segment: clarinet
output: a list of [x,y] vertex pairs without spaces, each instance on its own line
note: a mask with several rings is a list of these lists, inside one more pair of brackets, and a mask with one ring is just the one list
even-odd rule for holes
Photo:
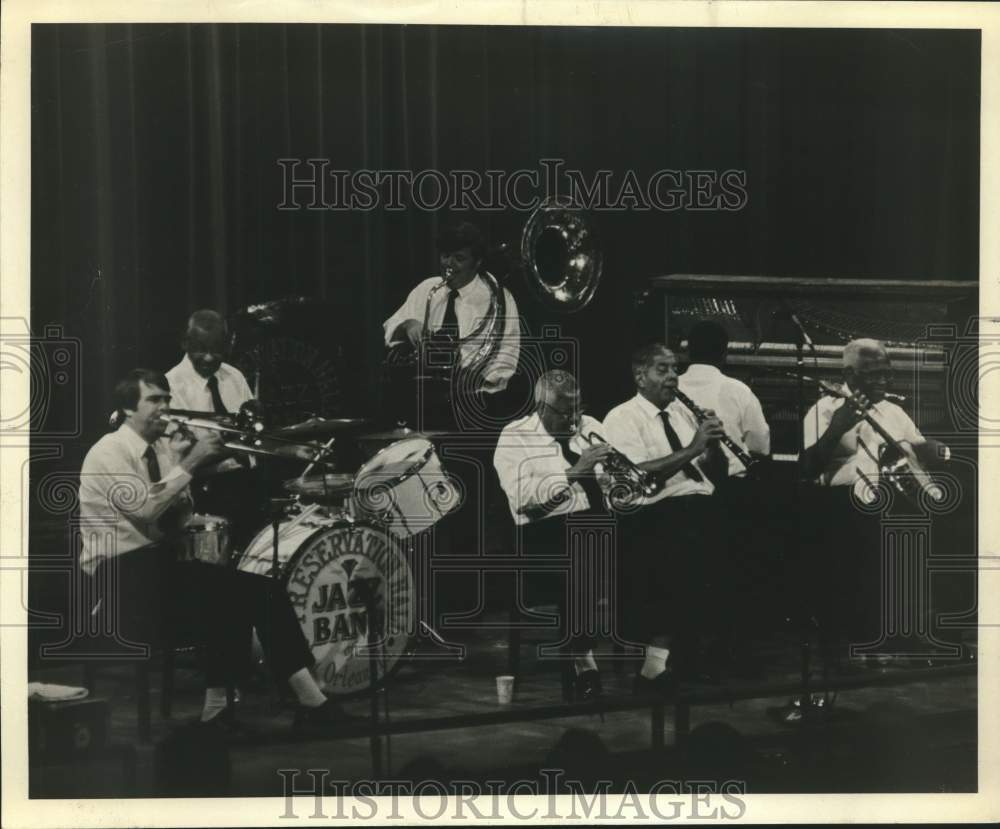
[[[740,462],[747,470],[751,469],[758,461],[754,458],[725,433],[719,440]],[[673,391],[676,398],[690,410],[699,424],[705,421],[709,416],[706,411],[698,406],[678,388]]]

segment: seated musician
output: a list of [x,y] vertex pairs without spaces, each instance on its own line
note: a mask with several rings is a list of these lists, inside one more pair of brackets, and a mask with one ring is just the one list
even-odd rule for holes
[[829,486],[855,486],[856,492],[863,501],[868,500],[865,491],[879,479],[879,460],[885,449],[885,442],[872,425],[862,417],[861,410],[868,410],[897,441],[911,448],[921,464],[933,466],[949,457],[949,449],[939,441],[925,439],[907,413],[898,405],[886,397],[891,377],[891,364],[887,350],[881,342],[873,339],[856,339],[845,345],[843,353],[844,392],[855,399],[859,405],[849,405],[847,399],[824,395],[807,413],[803,422],[804,437],[803,476]]
[[[192,313],[181,341],[186,356],[166,373],[172,395],[171,408],[213,414],[219,416],[238,415],[243,407],[255,399],[242,371],[223,360],[228,354],[228,333],[225,319],[215,310],[204,309]],[[196,511],[224,517],[230,522],[232,540],[236,549],[243,549],[263,524],[264,483],[259,470],[252,471],[257,463],[253,455],[229,451],[216,463],[203,470],[192,486]],[[264,442],[260,446],[274,455],[301,461],[312,460],[314,453],[306,445]],[[195,428],[195,435],[201,438],[208,430]]]
[[[494,465],[515,523],[520,527],[525,551],[530,555],[562,556],[566,554],[567,516],[602,511],[602,495],[595,478],[595,468],[608,454],[610,447],[605,444],[590,445],[585,436],[593,432],[601,435],[601,425],[598,421],[581,413],[579,388],[572,374],[558,369],[544,373],[535,384],[535,413],[508,424],[502,431],[494,455]],[[593,640],[569,629],[571,614],[575,619],[596,609],[581,606],[572,615],[566,601],[566,591],[561,589],[560,616],[563,647],[568,658],[563,669],[563,693],[565,701],[589,701],[600,695],[601,687],[593,650]],[[587,580],[571,568],[567,575],[571,603],[585,601],[585,592],[580,589]]]
[[948,448],[936,441],[925,439],[906,411],[887,398],[891,377],[891,363],[885,346],[875,339],[856,339],[845,346],[843,353],[843,393],[851,396],[856,404],[837,396],[822,396],[804,416],[802,476],[823,486],[811,499],[813,514],[802,521],[800,546],[806,558],[802,565],[809,583],[813,610],[818,620],[824,656],[840,669],[847,645],[871,645],[880,641],[881,535],[880,515],[857,506],[874,500],[880,476],[880,459],[890,447],[861,413],[865,409],[896,441],[911,449],[918,460],[929,467],[949,458]]
[[171,402],[170,386],[165,376],[149,369],[134,369],[117,384],[114,394],[120,417],[119,429],[102,437],[85,456],[80,479],[81,568],[95,579],[99,602],[94,611],[107,614],[117,641],[145,646],[162,644],[170,600],[182,599],[185,608],[200,609],[206,614],[200,620],[206,646],[206,692],[201,721],[217,723],[229,732],[236,728],[234,713],[227,705],[226,685],[238,681],[250,664],[251,627],[256,627],[275,678],[288,682],[299,702],[295,726],[310,733],[333,733],[347,715],[322,693],[309,670],[314,660],[286,593],[277,581],[202,562],[175,563],[176,544],[191,510],[189,487],[192,476],[221,459],[223,452],[219,435],[210,431],[197,440],[178,432],[167,438],[161,417]]
[[[228,348],[227,328],[223,317],[214,310],[203,309],[192,313],[181,341],[185,354],[181,361],[165,374],[172,395],[171,406],[176,409],[236,415],[244,404],[253,399],[253,394],[242,372],[224,361]],[[247,471],[255,462],[248,455],[221,455],[217,463],[204,470],[192,487],[197,512],[223,516],[230,521],[234,543],[241,550],[262,523],[259,517],[260,511],[253,508],[256,498],[254,479]],[[200,430],[195,433],[201,438],[207,430]]]
[[[632,372],[638,394],[610,410],[603,423],[610,443],[641,468],[659,477],[663,489],[638,501],[640,508],[632,515],[624,515],[621,534],[625,539],[623,587],[628,594],[625,619],[627,638],[649,645],[636,682],[637,691],[670,692],[678,675],[696,674],[698,627],[718,627],[726,607],[713,605],[705,581],[717,569],[722,543],[719,528],[723,516],[713,509],[714,484],[726,477],[727,462],[717,442],[724,433],[721,422],[712,414],[700,424],[689,410],[674,398],[678,381],[676,356],[661,342],[637,348],[632,357]],[[668,667],[672,650],[678,653]]]
[[[475,376],[459,379],[446,372],[442,375],[447,383],[473,394],[482,394],[488,406],[489,399],[505,389],[517,366],[520,347],[520,331],[517,306],[510,292],[503,287],[496,298],[483,269],[486,247],[485,238],[474,224],[463,222],[443,229],[436,241],[442,275],[423,280],[411,290],[404,303],[384,324],[385,345],[392,349],[417,352],[419,373],[430,374],[443,365],[447,368],[454,363],[445,359],[447,346],[438,347],[432,344],[459,341],[457,366],[460,370],[476,366]],[[489,342],[482,336],[470,337],[489,314],[493,301],[497,303],[499,333]],[[432,412],[437,422],[418,423],[418,428],[450,426],[456,420],[455,413],[439,406]],[[425,386],[424,393],[433,393]]]
[[[729,341],[726,329],[717,323],[705,320],[694,324],[688,335],[689,366],[679,379],[679,389],[701,408],[716,412],[728,436],[741,448],[755,456],[765,457],[770,454],[770,429],[765,419],[760,401],[746,384],[724,374]],[[728,476],[740,476],[746,474],[745,466],[724,446],[723,451],[729,460]]]

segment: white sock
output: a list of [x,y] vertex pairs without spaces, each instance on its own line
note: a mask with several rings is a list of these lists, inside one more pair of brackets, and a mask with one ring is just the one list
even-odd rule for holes
[[205,698],[201,718],[201,722],[207,722],[212,719],[224,710],[227,705],[227,696],[225,687],[206,688]]
[[577,676],[589,670],[597,671],[598,669],[592,650],[590,650],[583,656],[574,657],[574,665]]
[[307,668],[301,668],[289,677],[288,682],[298,701],[302,706],[315,708],[323,705],[328,699],[320,689],[315,680]]
[[669,649],[647,646],[645,660],[643,665],[640,671],[640,675],[647,679],[652,679],[662,673],[666,668],[666,662],[670,653]]

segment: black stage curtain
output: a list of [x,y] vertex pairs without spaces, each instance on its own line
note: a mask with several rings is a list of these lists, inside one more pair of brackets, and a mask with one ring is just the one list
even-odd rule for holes
[[[282,211],[282,158],[330,158],[330,169],[538,170],[541,158],[557,158],[588,176],[607,168],[616,183],[631,168],[643,182],[657,169],[746,170],[748,202],[740,212],[646,211],[602,212],[596,215],[606,259],[604,279],[595,301],[581,314],[557,320],[576,341],[591,404],[603,409],[629,394],[627,363],[634,294],[652,274],[682,272],[899,278],[977,278],[979,33],[971,31],[738,30],[177,24],[171,25],[34,25],[32,32],[32,321],[35,332],[54,322],[81,344],[81,449],[101,431],[114,378],[136,364],[167,368],[179,358],[178,335],[190,310],[212,306],[225,312],[297,293],[330,303],[323,335],[343,361],[344,413],[370,413],[376,406],[382,322],[416,281],[437,271],[432,238],[446,215],[419,210]],[[495,242],[518,238],[527,213],[509,210],[473,215]],[[511,285],[530,318],[530,299]]]

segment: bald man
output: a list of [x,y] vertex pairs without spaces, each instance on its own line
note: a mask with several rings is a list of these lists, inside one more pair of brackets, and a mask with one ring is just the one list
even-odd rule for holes
[[[855,486],[856,494],[863,500],[870,500],[869,488],[879,477],[878,459],[885,447],[884,440],[851,404],[842,398],[826,396],[819,399],[806,415],[803,424],[804,445],[803,472],[805,478],[830,486]],[[948,456],[947,448],[939,442],[925,439],[908,414],[898,405],[885,398],[891,378],[891,364],[887,350],[881,342],[873,339],[856,339],[846,345],[843,352],[844,391],[854,396],[862,406],[870,407],[870,412],[893,438],[910,444],[921,463],[933,465]]]
[[[494,455],[494,464],[501,486],[506,494],[513,520],[520,528],[525,551],[530,555],[566,556],[567,517],[603,512],[602,493],[595,479],[611,448],[606,444],[591,445],[586,437],[593,433],[604,437],[600,422],[582,413],[579,388],[573,375],[566,371],[556,370],[544,373],[535,384],[535,413],[508,424],[501,432]],[[566,658],[563,673],[563,696],[566,701],[594,701],[602,692],[591,638],[568,630],[570,611],[564,590],[560,590],[560,620]],[[571,615],[577,619],[595,608],[583,606],[587,578],[571,569],[569,587],[578,612]]]
[[[881,515],[859,509],[850,495],[870,503],[879,477],[879,459],[886,447],[884,440],[850,403],[839,397],[823,396],[810,408],[803,422],[804,451],[802,459],[803,476],[822,485],[813,492],[805,492],[801,509],[813,518],[799,522],[799,542],[810,610],[820,622],[820,635],[825,657],[835,669],[852,668],[846,660],[877,646],[884,639],[885,623],[879,616],[882,584],[881,559]],[[845,346],[843,353],[843,391],[853,396],[897,441],[909,443],[922,464],[931,467],[949,458],[947,447],[936,441],[925,439],[909,415],[898,405],[885,398],[891,379],[891,364],[885,344],[873,339],[856,339]],[[852,652],[849,646],[869,646]]]

